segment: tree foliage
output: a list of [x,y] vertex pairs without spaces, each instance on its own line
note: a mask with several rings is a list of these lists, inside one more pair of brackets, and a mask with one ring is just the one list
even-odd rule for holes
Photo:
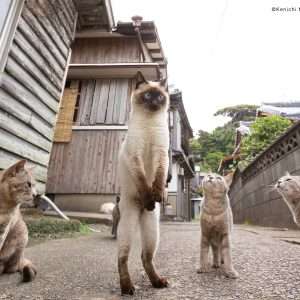
[[257,118],[255,122],[251,125],[251,134],[243,139],[241,151],[241,155],[243,159],[249,162],[253,160],[259,153],[265,149],[291,125],[291,121],[290,120],[280,116],[269,116],[262,118]]
[[235,127],[231,124],[227,124],[224,126],[218,127],[211,133],[201,130],[199,130],[197,138],[191,141],[191,145],[192,153],[194,154],[195,162],[200,163],[201,171],[211,171],[216,172],[218,168],[221,159],[226,155],[232,153],[234,146]]
[[214,115],[214,116],[218,116],[220,115],[231,118],[231,122],[234,123],[240,121],[249,121],[254,120],[256,115],[256,111],[258,107],[259,106],[255,105],[241,104],[243,105],[238,105],[234,106],[226,107],[217,111]]

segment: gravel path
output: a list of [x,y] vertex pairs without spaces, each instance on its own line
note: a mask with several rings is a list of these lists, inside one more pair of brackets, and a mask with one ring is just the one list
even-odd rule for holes
[[120,293],[116,263],[116,241],[111,238],[108,230],[74,239],[55,240],[33,246],[27,249],[27,256],[33,260],[38,269],[38,275],[34,283],[24,284],[19,283],[20,278],[18,274],[0,276],[0,299],[58,299],[62,300],[89,299],[153,299],[157,300],[164,299],[220,299],[224,300],[235,299],[262,299],[277,300],[300,299],[300,245],[288,243],[272,236],[249,230],[245,227],[235,227],[233,239],[234,246],[233,253],[233,258],[235,266],[240,275],[240,279],[234,280],[225,278],[220,271],[212,270],[207,274],[197,274],[196,269],[198,265],[199,253],[199,229],[198,224],[186,223],[168,223],[161,226],[161,242],[156,260],[156,264],[162,275],[168,277],[170,282],[170,288],[159,290],[153,289],[144,274],[140,260],[140,251],[138,242],[131,256],[130,265],[132,277],[137,289],[135,297],[121,297]]

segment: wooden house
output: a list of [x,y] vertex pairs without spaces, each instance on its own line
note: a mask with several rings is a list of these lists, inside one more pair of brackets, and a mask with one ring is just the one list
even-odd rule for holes
[[73,41],[76,28],[81,30],[92,29],[109,31],[113,25],[112,11],[108,0],[90,0],[86,1],[76,0],[0,0],[0,169],[6,168],[18,160],[24,158],[28,160],[29,164],[35,166],[34,173],[40,193],[44,192],[55,124],[71,55],[71,45]]
[[165,215],[176,218],[180,220],[191,220],[191,211],[192,211],[190,199],[191,197],[191,191],[190,186],[191,180],[194,176],[194,167],[193,160],[189,157],[190,153],[189,141],[194,135],[184,108],[182,94],[178,89],[170,92],[171,105],[169,114],[170,134],[170,139],[171,143],[170,147],[171,153],[171,173],[172,177],[168,189],[168,203],[170,207],[165,211]]
[[102,202],[114,202],[119,190],[117,178],[117,162],[119,147],[126,134],[130,107],[130,99],[132,90],[135,86],[135,75],[140,70],[148,80],[157,80],[166,74],[166,62],[154,22],[143,22],[137,17],[135,22],[119,23],[113,31],[94,30],[82,30],[77,33],[72,49],[72,53],[66,85],[56,128],[47,185],[47,193],[52,194],[56,202],[62,209],[76,211],[89,211],[98,212]]
[[[134,17],[133,22],[119,23],[112,31],[84,30],[77,32],[75,41],[72,48],[72,55],[70,63],[66,86],[55,134],[55,142],[53,147],[47,185],[47,193],[54,197],[57,204],[64,210],[77,211],[98,212],[101,205],[105,202],[114,202],[119,190],[117,175],[117,163],[119,148],[126,134],[130,108],[130,99],[132,91],[135,86],[135,75],[140,70],[148,80],[156,80],[167,75],[167,63],[154,22],[142,22],[141,18]],[[182,104],[176,105],[174,100],[174,111],[181,111]],[[181,157],[179,151],[175,159],[179,161]]]

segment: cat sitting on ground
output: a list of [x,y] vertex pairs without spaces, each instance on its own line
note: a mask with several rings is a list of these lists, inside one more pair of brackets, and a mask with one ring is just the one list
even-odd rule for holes
[[154,266],[153,261],[158,244],[159,236],[159,220],[160,208],[158,202],[162,202],[165,194],[165,184],[167,179],[169,158],[168,159],[169,139],[168,119],[169,97],[164,86],[165,82],[149,82],[143,77],[141,73],[137,74],[137,85],[132,95],[131,101],[132,105],[128,127],[127,135],[121,147],[119,157],[119,177],[121,192],[120,191],[121,199],[119,204],[120,214],[120,222],[118,228],[118,241],[119,247],[118,260],[118,264],[120,279],[120,283],[122,294],[134,294],[134,288],[128,270],[128,258],[133,239],[138,233],[140,228],[142,244],[142,262],[145,270],[154,288],[162,288],[167,287],[168,283],[166,279],[160,276],[157,272]]
[[287,171],[286,175],[280,178],[275,185],[276,190],[280,193],[283,199],[287,205],[291,213],[292,213],[294,222],[299,226],[300,226],[300,176],[294,176],[290,175]]
[[28,233],[27,228],[20,211],[21,204],[26,203],[33,202],[33,198],[36,196],[35,183],[30,173],[25,167],[26,160],[22,160],[0,173],[0,275],[4,273],[10,273],[21,272],[23,282],[28,282],[33,280],[36,274],[36,270],[32,263],[27,259],[24,258],[24,250],[28,241]]
[[203,273],[208,272],[210,268],[208,255],[209,253],[209,248],[212,247],[213,257],[213,267],[217,268],[221,267],[221,262],[226,277],[233,278],[237,278],[238,274],[232,265],[231,250],[231,233],[233,225],[232,213],[228,196],[227,194],[232,177],[231,174],[224,178],[217,174],[208,174],[203,180],[202,184],[204,193],[204,199],[201,208],[200,218],[201,230],[201,240],[200,267],[197,273]]

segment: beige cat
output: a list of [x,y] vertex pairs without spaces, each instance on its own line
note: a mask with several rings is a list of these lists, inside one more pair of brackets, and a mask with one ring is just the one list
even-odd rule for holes
[[22,273],[22,278],[23,282],[32,281],[36,274],[35,268],[30,261],[24,258],[24,250],[28,241],[28,233],[26,225],[20,213],[20,204],[31,202],[36,194],[33,178],[25,168],[26,161],[22,160],[0,173],[0,275],[4,273],[13,273],[18,271]]
[[292,213],[294,221],[299,227],[300,225],[300,176],[291,176],[287,171],[286,175],[280,178],[275,185],[275,187],[277,190],[281,195],[289,208],[291,213]]
[[231,233],[233,225],[232,214],[229,199],[227,195],[229,184],[230,186],[231,176],[224,178],[217,174],[208,174],[202,182],[204,194],[204,199],[202,204],[200,217],[201,231],[201,242],[200,267],[197,273],[203,273],[208,272],[210,268],[208,256],[210,246],[212,247],[213,257],[213,267],[218,268],[221,266],[221,260],[222,262],[222,267],[226,276],[230,278],[237,278],[238,274],[235,270],[232,264],[231,251]]
[[128,128],[128,132],[120,150],[119,159],[119,177],[121,189],[121,199],[119,204],[120,214],[120,222],[118,228],[118,242],[119,246],[118,261],[121,288],[122,294],[134,294],[134,287],[131,281],[128,269],[128,258],[133,238],[137,235],[140,229],[142,244],[142,259],[143,265],[153,287],[160,288],[166,287],[168,283],[166,279],[159,276],[154,266],[153,261],[158,244],[159,236],[159,220],[160,208],[157,202],[161,202],[164,196],[165,185],[167,177],[168,167],[169,132],[168,127],[168,117],[169,97],[162,82],[147,82],[139,72],[137,87],[131,98],[132,106]]

